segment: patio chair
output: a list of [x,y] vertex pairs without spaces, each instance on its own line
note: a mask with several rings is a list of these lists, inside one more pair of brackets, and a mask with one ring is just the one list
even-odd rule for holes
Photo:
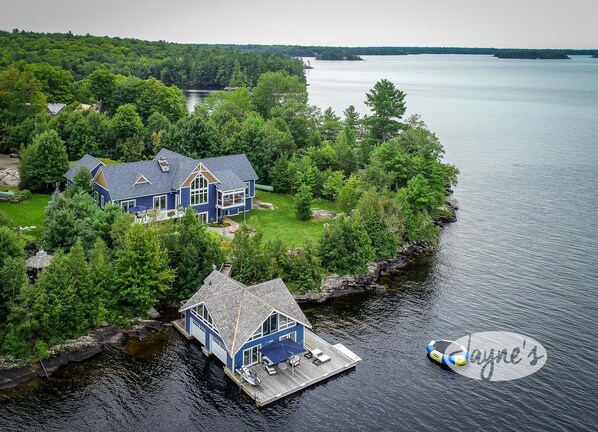
[[321,354],[314,359],[313,362],[316,366],[320,366],[320,365],[330,361],[331,359],[332,358],[325,354]]
[[262,362],[264,369],[268,374],[269,375],[273,375],[277,374],[277,372],[273,364],[266,359],[263,359]]
[[317,349],[309,350],[307,351],[304,356],[308,359],[310,359],[314,357],[314,356],[317,357],[320,355],[322,355],[322,351],[321,350],[316,348]]
[[300,362],[300,356],[296,355],[294,355],[288,359],[288,362],[289,366],[294,367],[295,367],[299,366]]

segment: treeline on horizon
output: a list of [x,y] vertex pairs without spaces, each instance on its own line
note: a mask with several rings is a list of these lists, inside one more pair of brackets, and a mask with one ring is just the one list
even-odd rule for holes
[[254,86],[262,74],[271,71],[279,71],[289,75],[296,75],[301,82],[305,82],[302,61],[281,53],[269,52],[255,52],[218,46],[179,44],[162,41],[146,41],[128,38],[104,37],[88,35],[80,36],[70,33],[58,33],[48,34],[15,30],[9,32],[0,30],[0,69],[19,62],[34,63],[45,63],[71,72],[75,80],[82,80],[98,69],[109,69],[112,73],[127,76],[133,76],[143,79],[155,78],[167,85],[175,85],[181,88],[223,89],[228,86],[233,87]]

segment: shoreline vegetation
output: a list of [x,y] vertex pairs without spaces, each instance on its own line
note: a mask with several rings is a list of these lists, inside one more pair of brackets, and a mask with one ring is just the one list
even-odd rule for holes
[[[437,244],[440,221],[454,219],[454,210],[444,204],[458,178],[458,168],[443,161],[445,151],[439,139],[416,114],[406,118],[406,94],[385,78],[377,82],[364,98],[370,112],[362,116],[352,104],[340,114],[310,105],[301,60],[278,54],[193,47],[171,71],[169,61],[183,49],[179,45],[119,39],[3,32],[0,40],[0,147],[19,156],[20,189],[45,194],[49,202],[44,207],[33,200],[11,205],[9,212],[0,211],[0,323],[0,354],[10,361],[31,364],[52,357],[53,347],[103,328],[131,328],[151,310],[189,298],[215,266],[226,261],[234,268],[236,280],[249,285],[281,277],[295,295],[322,292],[332,286],[331,278],[362,278],[371,273],[372,263],[382,263],[410,250]],[[190,206],[180,219],[136,224],[132,215],[111,202],[100,208],[91,185],[91,173],[86,167],[77,171],[68,190],[55,190],[72,162],[88,154],[115,162],[132,162],[152,159],[162,147],[195,159],[245,153],[263,184],[276,190],[280,208],[270,215],[249,213],[231,240],[212,234]],[[173,82],[197,80],[220,84],[243,83],[228,91],[213,91],[193,113],[186,112],[184,95]],[[18,232],[27,202],[35,208],[39,233]],[[54,258],[38,273],[26,268],[25,261],[42,248]],[[312,211],[316,208],[337,214],[327,221]],[[166,83],[151,75],[166,67]],[[60,111],[48,110],[47,103],[60,104]],[[219,65],[218,80],[214,81],[213,65]]]
[[506,51],[501,51],[495,54],[494,57],[505,59],[544,59],[553,60],[572,59],[567,55],[559,51],[545,50],[504,50]]

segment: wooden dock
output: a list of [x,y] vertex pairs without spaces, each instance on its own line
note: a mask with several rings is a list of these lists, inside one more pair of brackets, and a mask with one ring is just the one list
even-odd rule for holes
[[311,350],[318,348],[332,359],[328,362],[317,366],[313,363],[313,359],[308,359],[301,355],[300,365],[295,368],[288,367],[282,371],[278,366],[276,375],[268,375],[260,364],[250,367],[259,377],[262,383],[258,386],[253,386],[241,381],[239,375],[225,368],[224,372],[251,398],[255,401],[258,408],[267,405],[283,398],[355,367],[357,363],[361,361],[359,357],[341,344],[332,345],[305,328],[305,346]]

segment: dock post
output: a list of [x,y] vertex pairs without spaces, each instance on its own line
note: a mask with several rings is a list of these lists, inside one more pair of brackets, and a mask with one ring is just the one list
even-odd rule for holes
[[40,358],[40,365],[41,365],[47,379],[49,379],[49,376],[45,367],[42,360]]

